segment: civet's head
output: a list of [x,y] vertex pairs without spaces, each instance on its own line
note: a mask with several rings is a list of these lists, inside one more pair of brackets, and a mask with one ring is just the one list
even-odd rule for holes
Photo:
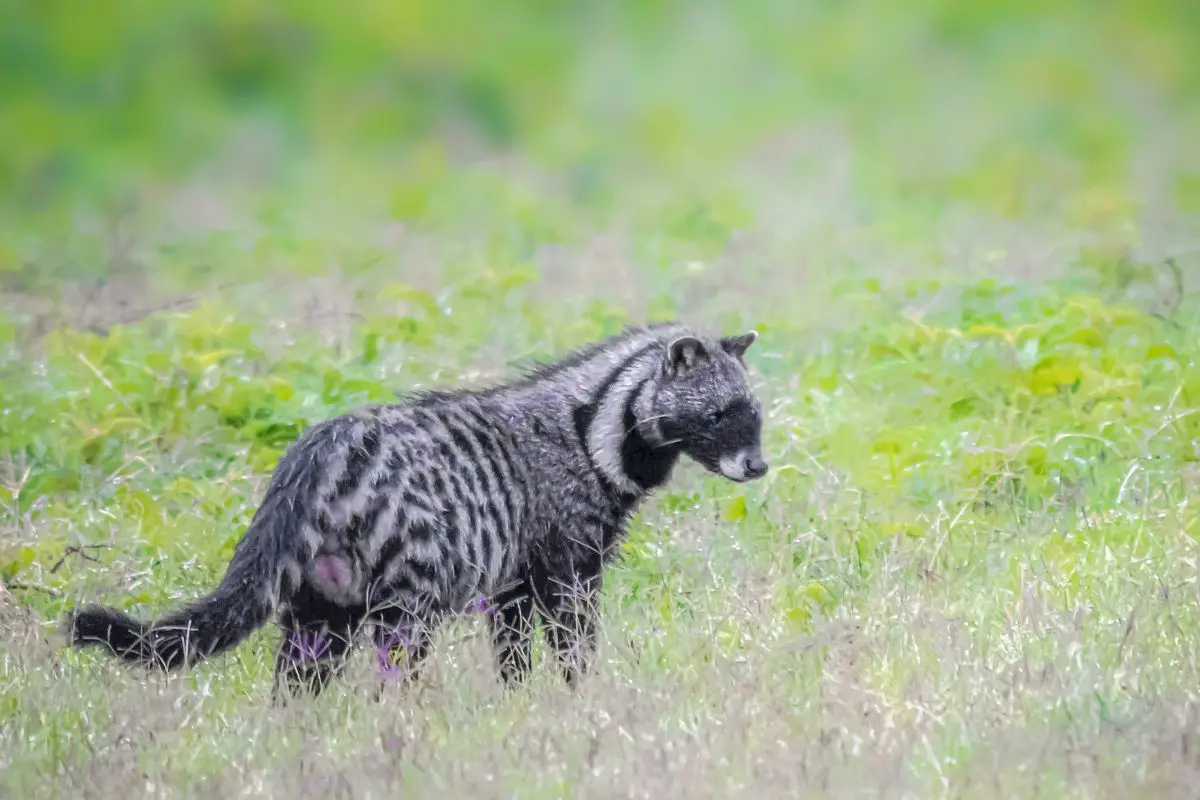
[[736,482],[745,482],[763,477],[769,470],[761,449],[762,406],[748,385],[744,353],[758,339],[755,330],[740,335],[712,339],[691,335],[683,335],[668,342],[663,355],[661,380],[654,401],[653,414],[657,419],[662,441],[676,446],[709,471]]

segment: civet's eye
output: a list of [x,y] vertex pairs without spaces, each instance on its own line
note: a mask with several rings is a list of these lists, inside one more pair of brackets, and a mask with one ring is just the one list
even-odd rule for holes
[[725,415],[724,409],[720,409],[709,412],[708,417],[708,422],[713,425],[715,425],[721,422]]

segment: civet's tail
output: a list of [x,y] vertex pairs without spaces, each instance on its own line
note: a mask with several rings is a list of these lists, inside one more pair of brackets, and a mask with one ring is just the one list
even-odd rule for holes
[[71,611],[65,619],[66,634],[74,647],[100,647],[127,662],[167,670],[190,666],[235,646],[268,621],[280,602],[288,599],[298,586],[302,568],[311,560],[315,543],[302,535],[307,509],[301,498],[309,497],[315,470],[310,460],[298,453],[285,460],[247,532],[238,545],[222,581],[212,593],[156,620],[141,621],[113,608],[91,605]]

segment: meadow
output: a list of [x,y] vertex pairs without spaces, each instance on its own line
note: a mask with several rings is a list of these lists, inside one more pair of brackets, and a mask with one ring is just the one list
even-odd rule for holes
[[[783,2],[367,2],[351,6],[183,0],[168,7],[116,0],[90,17],[71,4],[17,2],[0,9],[0,493],[0,796],[9,797],[1191,797],[1200,783],[1200,64],[1200,5],[1181,1]],[[637,515],[618,564],[607,574],[598,669],[574,692],[562,685],[540,652],[529,687],[507,695],[496,680],[480,617],[445,627],[421,683],[371,702],[372,655],[357,657],[346,681],[314,702],[279,709],[269,703],[275,629],[187,674],[161,678],[63,647],[59,620],[78,601],[100,601],[149,616],[215,586],[283,450],[312,422],[413,389],[485,383],[636,322],[677,317],[721,332],[760,331],[748,358],[765,405],[766,480],[733,486],[688,465]]]

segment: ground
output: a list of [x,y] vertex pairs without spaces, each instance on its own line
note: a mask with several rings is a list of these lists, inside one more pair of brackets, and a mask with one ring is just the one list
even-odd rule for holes
[[[861,3],[570,3],[520,12],[462,0],[365,5],[352,19],[316,4],[285,13],[252,4],[186,2],[167,12],[125,2],[81,28],[69,13],[29,8],[2,12],[24,47],[0,48],[7,90],[0,277],[0,794],[153,797],[969,796],[1192,797],[1200,778],[1200,514],[1200,246],[1200,20],[1192,3]],[[675,316],[724,332],[761,332],[748,358],[764,400],[768,479],[738,487],[688,467],[640,513],[605,589],[600,664],[575,692],[560,684],[542,660],[528,689],[506,696],[495,678],[479,617],[446,627],[422,683],[371,702],[372,658],[364,652],[343,684],[311,704],[271,707],[272,628],[191,673],[163,680],[63,646],[57,625],[68,606],[97,599],[146,616],[204,592],[217,582],[281,452],[309,423],[414,388],[482,383],[635,322]]]

